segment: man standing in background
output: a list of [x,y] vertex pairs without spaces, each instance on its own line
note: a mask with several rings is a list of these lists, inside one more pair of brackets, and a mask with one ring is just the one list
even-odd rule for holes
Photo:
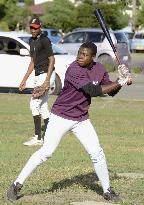
[[30,29],[32,36],[30,39],[30,51],[31,61],[30,63],[27,71],[23,78],[22,82],[20,84],[19,89],[20,91],[24,90],[26,86],[26,82],[28,78],[34,69],[35,74],[34,85],[34,92],[36,87],[37,87],[41,86],[45,92],[43,93],[45,94],[40,97],[36,98],[32,96],[30,102],[30,108],[32,112],[34,123],[35,132],[33,138],[23,144],[27,146],[41,145],[43,144],[43,140],[41,134],[41,117],[43,118],[45,126],[45,131],[49,120],[48,99],[50,90],[51,90],[54,85],[55,77],[54,67],[55,59],[53,53],[51,42],[47,37],[46,35],[42,34],[41,27],[42,25],[38,17],[34,18],[32,18],[30,22]]

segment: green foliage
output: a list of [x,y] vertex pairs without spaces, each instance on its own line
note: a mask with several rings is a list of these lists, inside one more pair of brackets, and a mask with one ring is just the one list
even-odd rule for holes
[[118,3],[122,5],[124,7],[126,7],[132,3],[132,0],[119,0]]
[[132,68],[133,73],[138,73],[138,74],[142,73],[142,68],[140,67],[136,67]]
[[107,24],[108,24],[109,27],[115,30],[116,29],[120,29],[128,24],[128,18],[127,16],[123,14],[122,9],[123,7],[119,4],[95,4],[95,9],[98,8],[100,8],[101,9]]
[[107,72],[115,72],[117,68],[117,65],[114,63],[110,64],[104,64],[105,68],[106,68]]
[[[76,7],[68,0],[54,0],[53,2],[45,3],[44,8],[45,11],[43,16],[41,18],[45,27],[54,27],[60,29],[61,29],[65,32],[68,32],[72,30],[77,27],[99,27],[99,25],[95,17],[94,12],[95,8],[100,8],[102,11],[109,27],[113,29],[120,29],[128,24],[128,16],[124,15],[123,12],[124,7],[126,6],[129,1],[121,1],[119,0],[118,3],[114,4],[105,4],[100,2],[102,1],[97,1],[99,2],[94,4],[92,0],[83,0],[81,4]],[[13,30],[20,24],[23,28],[26,26],[26,22],[28,22],[28,18],[31,14],[29,10],[28,9],[28,5],[30,5],[32,1],[33,0],[27,0],[25,1],[26,5],[25,7],[18,7],[17,5],[17,1],[19,0],[0,0],[0,19],[6,21],[8,24],[10,29]]]
[[136,20],[136,24],[137,26],[141,26],[144,27],[144,1],[141,5],[141,7],[138,11],[137,17]]
[[[2,0],[4,1],[0,1],[0,19],[1,19],[6,22],[7,22],[8,26],[10,30],[15,30],[17,26],[17,25],[21,25],[22,28],[24,28],[26,27],[26,23],[28,19],[27,18],[31,13],[28,9],[28,7],[27,6],[23,7],[18,7],[17,4],[18,0]],[[26,1],[29,2],[31,1]]]
[[[44,26],[60,28],[65,32],[71,31],[73,29],[77,27],[99,27],[99,25],[95,18],[94,11],[96,8],[100,8],[104,14],[107,24],[113,29],[119,29],[127,25],[128,23],[128,16],[124,15],[122,12],[123,7],[122,4],[111,4],[95,3],[94,4],[92,0],[84,0],[82,4],[81,4],[76,7],[70,2],[68,0],[64,0],[58,1],[59,0],[55,0],[50,4],[46,4],[45,9],[45,14],[42,18],[44,25]],[[62,6],[65,5],[64,7]]]
[[25,4],[27,5],[31,5],[33,2],[33,0],[25,0]]
[[0,30],[5,31],[9,31],[9,28],[7,22],[3,21],[1,21],[0,24]]
[[43,23],[45,27],[54,27],[59,29],[63,29],[63,31],[67,32],[72,28],[74,27],[75,19],[74,21],[75,15],[75,8],[73,4],[68,0],[64,0],[58,1],[60,0],[54,0],[51,5],[47,4],[45,7],[45,14],[42,18]]
[[[144,139],[143,141],[144,128],[143,124],[144,120],[144,105],[143,101],[123,100],[119,100],[114,97],[109,99],[103,98],[93,98],[91,107],[90,108],[90,117],[93,124],[96,129],[107,158],[111,184],[119,193],[120,191],[123,201],[121,204],[130,205],[143,205],[144,200],[144,196],[143,192],[144,188],[143,177],[141,179],[136,177],[135,178],[120,176],[118,174],[131,173],[144,173]],[[72,133],[69,133],[63,137],[57,149],[51,158],[32,173],[24,185],[21,194],[25,196],[13,203],[17,205],[67,205],[73,202],[90,201],[105,202],[101,195],[102,191],[98,181],[97,181],[93,167],[88,155],[82,146]],[[21,144],[30,138],[33,134],[33,121],[28,107],[28,103],[30,99],[30,95],[16,94],[4,94],[0,93],[0,121],[0,134],[1,132],[0,145],[1,156],[0,165],[0,174],[1,178],[0,187],[0,205],[13,204],[5,200],[5,192],[10,184],[14,181],[26,162],[33,153],[41,147],[27,147]],[[51,107],[56,98],[57,97],[51,96],[49,100],[49,107]]]
[[97,24],[96,19],[94,15],[94,10],[93,5],[86,3],[79,5],[76,10],[76,18],[75,27],[96,27],[98,26],[98,22]]

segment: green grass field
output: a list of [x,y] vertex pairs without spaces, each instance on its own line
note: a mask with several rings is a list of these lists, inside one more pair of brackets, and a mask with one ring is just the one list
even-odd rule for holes
[[[90,116],[94,126],[96,129],[101,143],[106,155],[108,166],[110,172],[111,184],[121,195],[123,199],[123,204],[128,205],[144,205],[144,177],[135,174],[144,174],[144,101],[123,101],[114,99],[100,98],[94,98],[90,110]],[[96,179],[93,167],[89,158],[82,146],[72,134],[68,133],[63,138],[58,148],[51,159],[46,162],[35,171],[26,182],[21,192],[24,196],[14,203],[17,204],[22,204],[67,205],[73,202],[80,201],[95,201],[106,202],[101,195],[102,191],[100,184]],[[30,138],[33,134],[33,122],[30,110],[29,109],[29,101],[30,95],[8,94],[0,94],[0,173],[0,205],[10,204],[5,199],[5,191],[17,176],[24,165],[32,153],[38,149],[38,147],[25,147],[22,143]],[[122,173],[135,173],[134,177],[119,175]],[[49,103],[50,108],[56,97],[52,96]]]

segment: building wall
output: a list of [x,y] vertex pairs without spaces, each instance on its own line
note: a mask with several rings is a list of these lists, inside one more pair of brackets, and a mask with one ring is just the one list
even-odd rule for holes
[[44,3],[49,1],[49,2],[54,0],[34,0],[34,3],[35,5]]

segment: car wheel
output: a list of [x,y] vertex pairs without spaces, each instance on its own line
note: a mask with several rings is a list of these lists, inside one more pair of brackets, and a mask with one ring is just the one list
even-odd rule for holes
[[55,86],[54,90],[52,94],[55,95],[59,95],[62,88],[62,85],[60,77],[59,78],[58,74],[56,74],[55,85]]
[[114,72],[116,69],[116,63],[117,62],[113,61],[112,57],[106,54],[102,55],[101,54],[98,58],[98,62],[102,63],[105,67],[108,72]]
[[135,49],[131,49],[132,54],[133,53],[136,53],[136,50]]
[[100,55],[98,58],[98,61],[103,64],[105,65],[106,64],[113,64],[113,59],[111,58],[112,57],[106,54],[102,54],[104,55]]

